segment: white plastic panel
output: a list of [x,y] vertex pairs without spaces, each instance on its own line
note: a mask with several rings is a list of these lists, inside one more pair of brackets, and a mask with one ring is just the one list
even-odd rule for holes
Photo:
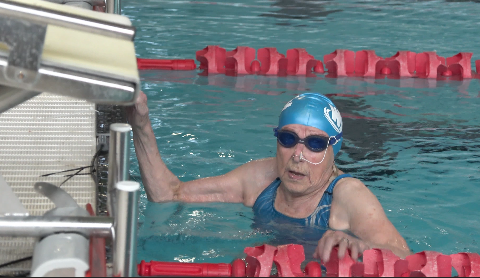
[[[41,215],[54,207],[52,202],[35,192],[33,186],[35,182],[42,181],[59,185],[66,179],[65,174],[74,174],[75,171],[43,177],[41,175],[90,165],[96,150],[95,117],[95,105],[88,102],[50,94],[42,94],[0,115],[0,173],[31,215]],[[91,168],[86,168],[78,175],[72,178],[62,186],[83,208],[88,203],[96,206],[95,184],[90,175]],[[22,238],[0,238],[0,264],[32,255],[34,239]],[[0,270],[0,275],[14,271],[30,270],[30,262],[18,264]]]

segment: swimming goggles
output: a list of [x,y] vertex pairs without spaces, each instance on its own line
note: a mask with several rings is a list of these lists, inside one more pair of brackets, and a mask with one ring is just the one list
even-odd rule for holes
[[278,128],[274,128],[274,136],[276,136],[279,144],[286,148],[291,148],[300,143],[305,145],[307,149],[313,152],[321,152],[326,149],[330,145],[335,145],[339,140],[342,136],[342,133],[340,133],[336,136],[329,137],[317,135],[312,135],[308,136],[301,140],[296,133],[291,131],[285,130],[278,130]]

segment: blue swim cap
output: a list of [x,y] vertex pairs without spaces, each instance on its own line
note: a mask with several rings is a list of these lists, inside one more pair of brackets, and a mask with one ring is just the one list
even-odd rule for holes
[[280,115],[278,129],[279,130],[284,126],[290,124],[299,124],[314,127],[326,132],[331,137],[336,137],[329,141],[333,148],[334,156],[338,153],[341,147],[343,139],[342,136],[342,130],[343,126],[341,114],[330,99],[318,93],[304,93],[294,98],[285,105]]

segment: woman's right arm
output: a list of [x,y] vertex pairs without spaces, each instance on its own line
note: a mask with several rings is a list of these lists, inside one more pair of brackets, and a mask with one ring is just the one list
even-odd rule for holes
[[141,92],[135,105],[127,108],[127,118],[132,127],[135,150],[138,161],[143,184],[149,200],[154,202],[173,201],[175,193],[181,182],[166,166],[161,157],[157,147],[156,138],[153,131],[148,113],[147,100],[145,93]]
[[276,178],[275,158],[270,158],[249,162],[223,175],[184,182],[180,181],[167,167],[163,161],[157,147],[156,138],[154,134],[148,113],[147,98],[145,94],[141,92],[135,105],[127,108],[127,118],[132,127],[134,144],[144,187],[149,200],[155,202],[181,201],[186,202],[224,202],[241,203],[252,207],[254,202],[263,189]]

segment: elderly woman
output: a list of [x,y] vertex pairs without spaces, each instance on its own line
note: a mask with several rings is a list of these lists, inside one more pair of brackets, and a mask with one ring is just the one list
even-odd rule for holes
[[315,226],[329,228],[322,236],[313,256],[328,262],[333,247],[339,246],[338,254],[341,259],[349,248],[352,258],[357,259],[366,249],[373,248],[388,249],[403,258],[411,253],[405,241],[386,216],[382,207],[377,199],[361,181],[339,170],[334,163],[334,157],[339,151],[343,140],[341,115],[331,100],[320,94],[314,93],[307,93],[297,96],[286,104],[280,115],[278,127],[273,130],[277,140],[277,156],[249,162],[223,175],[182,182],[167,168],[160,156],[148,114],[147,98],[142,92],[137,103],[127,109],[128,120],[132,126],[134,143],[144,186],[150,201],[157,202],[177,201],[182,202],[217,202],[240,203],[253,208],[255,216],[263,220],[294,223],[306,226]]

